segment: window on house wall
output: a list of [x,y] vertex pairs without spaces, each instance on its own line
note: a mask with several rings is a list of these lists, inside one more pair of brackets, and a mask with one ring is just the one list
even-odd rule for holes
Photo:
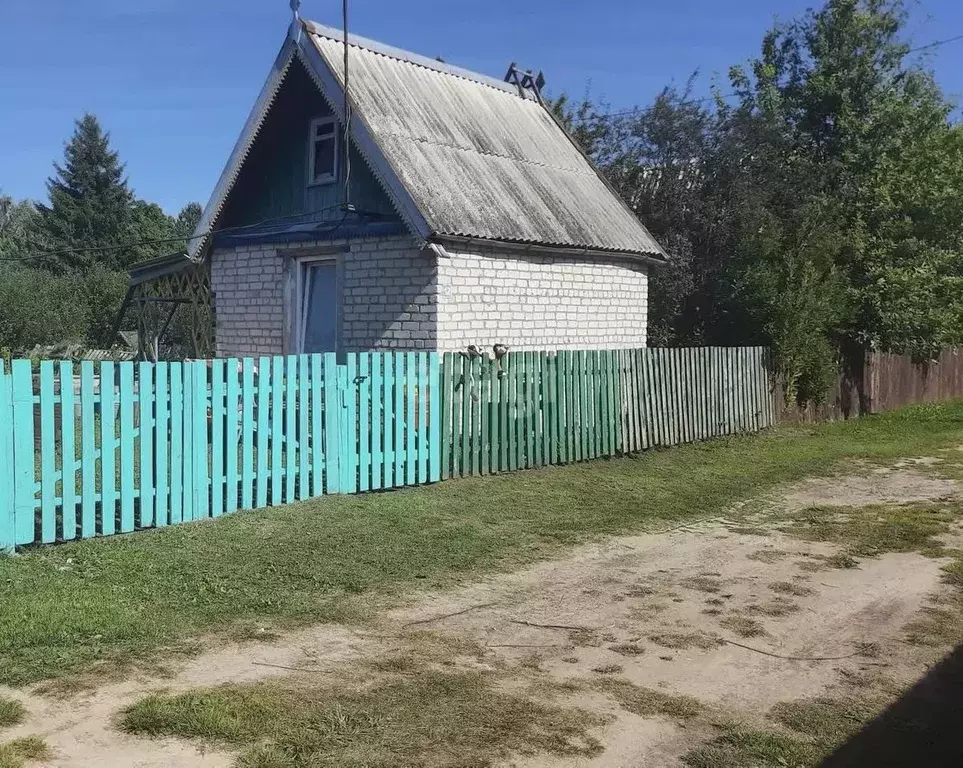
[[293,304],[292,323],[289,327],[289,349],[298,354],[337,352],[338,325],[337,260],[335,256],[326,254],[291,259],[288,275],[291,280],[289,295]]
[[309,147],[309,185],[323,184],[330,183],[336,180],[338,171],[338,159],[339,139],[335,117],[326,117],[313,119],[310,124]]

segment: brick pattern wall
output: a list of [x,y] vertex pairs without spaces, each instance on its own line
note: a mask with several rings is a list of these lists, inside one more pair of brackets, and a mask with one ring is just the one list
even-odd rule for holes
[[381,349],[463,349],[472,342],[486,349],[498,341],[517,349],[580,349],[646,346],[647,272],[645,265],[623,260],[572,257],[564,254],[532,256],[492,247],[447,248],[450,258],[437,258],[431,250],[420,250],[413,238],[396,236],[329,242],[310,242],[294,245],[258,245],[215,250],[212,261],[212,285],[215,295],[217,355],[224,356],[272,355],[285,353],[284,286],[284,260],[323,249],[339,251],[340,335],[342,352]]
[[219,357],[270,355],[286,353],[284,310],[284,260],[321,250],[337,251],[339,256],[340,336],[343,351],[362,351],[372,349],[434,349],[436,344],[436,306],[437,298],[436,261],[433,252],[420,250],[412,238],[406,236],[277,245],[258,245],[218,249],[213,253],[211,274],[216,316],[216,350]]
[[444,350],[464,349],[471,342],[486,350],[495,342],[507,344],[514,349],[583,349],[646,346],[648,273],[645,265],[624,260],[573,257],[569,255],[527,255],[517,252],[473,245],[469,247],[445,247],[452,258],[438,260],[438,348]]

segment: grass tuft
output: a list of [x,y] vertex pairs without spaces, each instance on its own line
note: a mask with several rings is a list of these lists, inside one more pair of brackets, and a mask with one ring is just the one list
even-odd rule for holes
[[594,687],[614,697],[621,708],[640,717],[661,716],[685,720],[693,718],[700,714],[704,708],[699,700],[685,695],[671,694],[636,685],[624,680],[607,679],[597,681]]
[[603,721],[584,711],[546,704],[499,690],[492,677],[473,672],[443,672],[423,667],[417,674],[359,689],[331,689],[276,683],[225,686],[176,696],[149,696],[123,711],[119,724],[126,732],[156,737],[172,735],[228,745],[242,750],[237,763],[241,768],[284,766],[288,768],[330,765],[349,767],[426,765],[441,766],[489,765],[515,754],[542,751],[557,757],[589,757],[601,751],[600,744],[588,731]]
[[784,581],[769,583],[769,589],[779,594],[790,595],[798,597],[803,597],[815,594],[815,590],[806,586],[792,582]]
[[678,649],[688,649],[693,647],[705,650],[717,647],[721,642],[718,638],[702,632],[681,633],[667,632],[651,634],[648,639],[654,643],[663,647]]
[[30,761],[36,761],[47,760],[52,756],[48,746],[42,738],[35,736],[28,736],[0,744],[0,768],[20,768]]
[[725,618],[720,621],[721,625],[731,630],[741,637],[746,638],[760,637],[767,634],[763,626],[757,620],[747,617],[739,615],[733,615]]
[[691,768],[754,768],[766,766],[791,766],[795,768],[814,765],[819,757],[818,749],[813,745],[787,735],[736,725],[726,725],[719,736],[707,743],[691,750],[682,757],[682,762]]
[[25,719],[26,711],[23,705],[20,701],[10,698],[4,696],[0,696],[0,728],[8,727],[19,724]]

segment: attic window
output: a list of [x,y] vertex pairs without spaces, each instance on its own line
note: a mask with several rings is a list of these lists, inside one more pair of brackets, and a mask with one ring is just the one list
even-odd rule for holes
[[309,172],[308,185],[314,185],[330,183],[336,180],[338,169],[338,152],[339,140],[336,120],[333,116],[313,119],[310,124],[309,145]]

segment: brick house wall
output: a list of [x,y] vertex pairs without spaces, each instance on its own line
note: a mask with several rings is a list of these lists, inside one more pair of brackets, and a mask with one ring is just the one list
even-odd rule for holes
[[449,258],[440,258],[407,235],[278,245],[247,245],[213,250],[211,272],[216,318],[216,348],[219,358],[288,353],[285,312],[287,268],[300,255],[337,252],[339,293],[343,296],[339,318],[342,352],[378,349],[462,349],[473,343],[487,349],[497,342],[519,349],[642,347],[646,340],[648,270],[644,265],[625,260],[573,257],[565,254],[536,256],[490,247],[446,247]]
[[576,257],[564,253],[536,255],[475,245],[467,247],[446,246],[451,258],[438,261],[438,348],[443,349],[463,349],[471,342],[486,350],[498,341],[517,349],[583,349],[646,346],[648,273],[646,265],[628,260]]

